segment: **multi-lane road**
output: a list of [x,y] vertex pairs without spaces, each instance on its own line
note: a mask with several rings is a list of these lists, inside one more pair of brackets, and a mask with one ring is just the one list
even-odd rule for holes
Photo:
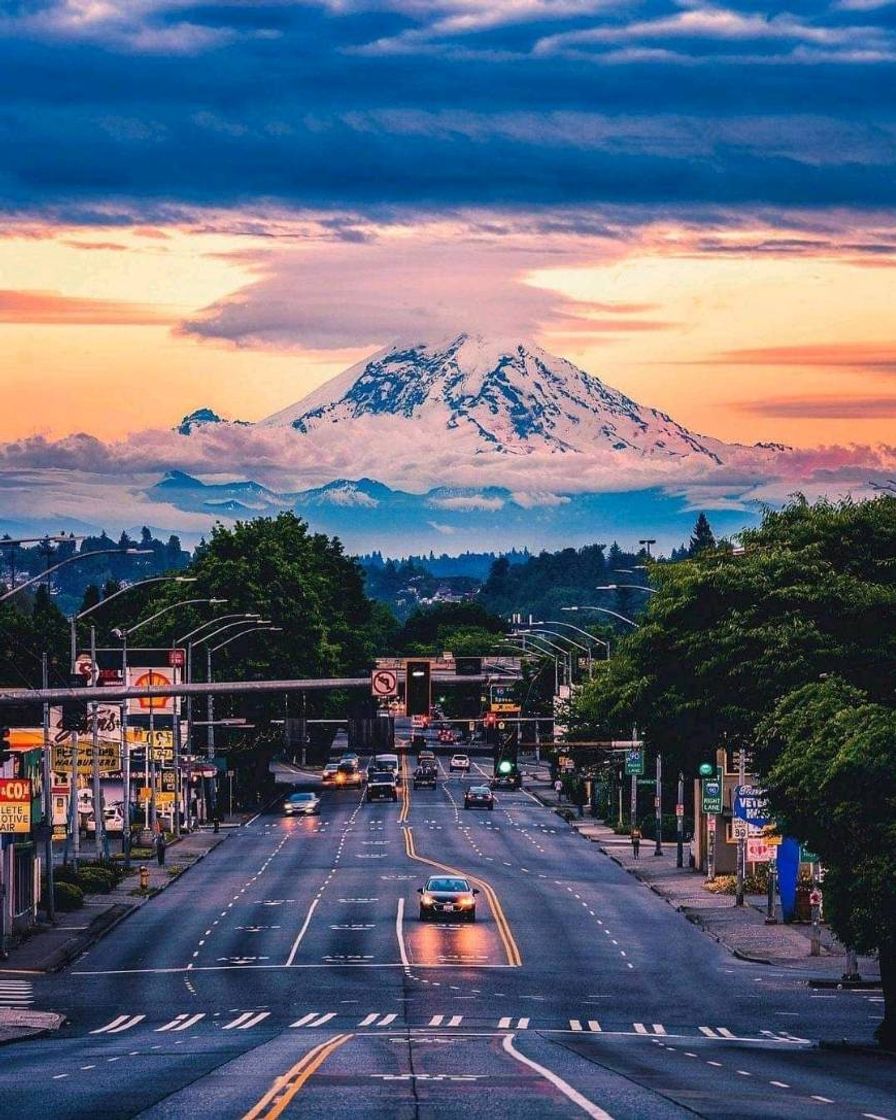
[[[828,1117],[896,1120],[896,1067],[876,1056],[817,1048],[819,1038],[869,1038],[879,1011],[874,993],[814,991],[789,971],[736,961],[526,793],[500,793],[495,811],[463,811],[461,794],[472,778],[442,776],[437,790],[406,791],[400,802],[366,804],[358,791],[324,791],[321,817],[259,816],[60,975],[19,979],[36,1006],[66,1012],[70,1024],[51,1037],[5,1048],[0,1055],[2,1115],[17,1118],[264,1118],[310,1116],[345,1118],[530,1118]],[[417,888],[439,868],[467,873],[481,890],[477,923],[419,922]]]

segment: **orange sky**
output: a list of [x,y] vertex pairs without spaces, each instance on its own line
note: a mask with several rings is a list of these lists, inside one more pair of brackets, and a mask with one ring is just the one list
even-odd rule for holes
[[[514,273],[511,254],[504,279],[510,304],[528,289],[581,311],[572,319],[561,310],[541,317],[529,332],[548,349],[569,359],[646,405],[660,408],[694,431],[744,443],[765,440],[801,445],[891,442],[896,405],[896,344],[892,310],[896,303],[896,268],[870,266],[845,252],[809,254],[695,251],[687,232],[666,228],[611,247],[566,239],[533,268],[530,242],[526,266]],[[391,337],[377,337],[314,349],[243,346],[176,333],[178,323],[256,283],[271,241],[267,238],[172,230],[64,230],[0,239],[0,440],[38,433],[57,436],[83,430],[108,440],[145,427],[170,427],[195,407],[210,406],[226,417],[257,420],[293,401]],[[630,315],[625,329],[602,307],[645,308]],[[338,291],[332,292],[333,317],[341,315]]]

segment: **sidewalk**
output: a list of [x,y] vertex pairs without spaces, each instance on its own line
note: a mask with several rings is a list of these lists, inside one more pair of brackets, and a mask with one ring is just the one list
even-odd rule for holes
[[[811,927],[807,924],[785,924],[779,920],[774,926],[765,924],[766,900],[764,895],[746,897],[744,906],[737,907],[732,895],[717,895],[703,889],[704,875],[687,867],[689,845],[685,845],[684,868],[676,867],[677,850],[674,838],[662,842],[662,855],[656,857],[654,840],[642,839],[639,860],[634,859],[629,837],[617,835],[605,824],[586,817],[571,820],[570,825],[581,837],[597,844],[600,850],[679,911],[738,958],[763,964],[788,966],[805,973],[808,978],[829,982],[839,979],[845,970],[846,951],[826,926],[821,926],[821,956],[810,957]],[[558,808],[556,794],[546,786],[531,782],[526,788],[550,809]],[[863,957],[859,959],[859,971],[864,981],[879,981],[879,969],[875,959]],[[559,807],[570,807],[565,801]]]
[[[69,913],[58,913],[55,925],[41,924],[35,927],[27,939],[11,949],[7,960],[0,963],[0,975],[16,975],[56,972],[76,958],[132,913],[186,872],[237,830],[248,817],[246,813],[221,822],[221,832],[215,834],[211,827],[188,834],[167,846],[165,866],[159,866],[156,859],[132,859],[133,868],[146,867],[149,873],[149,885],[145,894],[139,890],[139,874],[129,875],[107,894],[86,894],[83,908]],[[0,1008],[0,1044],[41,1035],[63,1026],[63,1017],[56,1014]]]

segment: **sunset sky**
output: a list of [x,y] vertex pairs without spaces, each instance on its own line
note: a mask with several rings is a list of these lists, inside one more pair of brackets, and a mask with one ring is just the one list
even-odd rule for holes
[[784,442],[798,446],[891,443],[896,412],[896,177],[896,5],[885,0],[797,1],[783,9],[743,1],[724,7],[692,0],[326,0],[191,3],[186,0],[17,0],[0,6],[0,208],[0,441],[84,431],[109,441],[148,427],[170,427],[195,407],[210,406],[229,418],[261,419],[393,338],[473,329],[532,339],[694,430],[727,440]]

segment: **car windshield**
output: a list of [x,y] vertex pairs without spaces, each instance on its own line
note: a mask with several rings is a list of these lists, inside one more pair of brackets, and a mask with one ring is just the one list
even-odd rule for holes
[[438,892],[462,892],[471,890],[466,880],[459,878],[434,878],[429,880],[427,887],[428,890]]
[[470,787],[470,793],[478,795],[487,795],[489,792],[488,788],[484,786],[480,786],[476,787]]
[[374,783],[379,782],[387,782],[392,785],[393,781],[393,775],[391,771],[381,771],[372,773],[369,780]]
[[290,796],[290,800],[296,802],[307,802],[315,799],[315,795],[312,793],[295,793]]

